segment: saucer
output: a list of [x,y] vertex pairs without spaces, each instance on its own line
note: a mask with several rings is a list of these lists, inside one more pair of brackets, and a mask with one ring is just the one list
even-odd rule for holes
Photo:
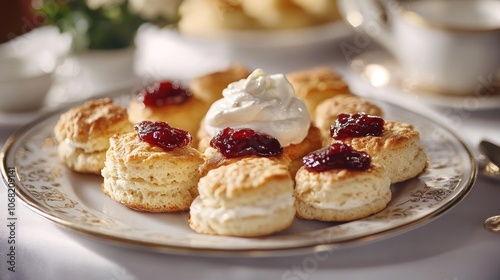
[[396,99],[400,99],[411,100],[425,103],[433,106],[453,108],[468,110],[473,111],[500,108],[500,92],[499,88],[487,90],[480,94],[472,94],[464,96],[439,94],[440,93],[418,89],[409,81],[406,80],[399,66],[393,57],[385,51],[381,50],[372,50],[361,54],[354,58],[350,64],[352,70],[361,78],[372,86],[381,90],[376,92],[377,97],[388,101]]

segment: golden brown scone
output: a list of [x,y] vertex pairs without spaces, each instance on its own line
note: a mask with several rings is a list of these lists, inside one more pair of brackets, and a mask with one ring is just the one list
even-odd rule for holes
[[340,94],[342,95],[337,95],[322,101],[317,105],[314,118],[315,125],[319,128],[324,138],[330,138],[330,126],[334,124],[337,117],[340,113],[353,114],[363,112],[369,115],[383,117],[383,112],[381,108],[375,104],[365,99],[349,94]]
[[351,94],[348,85],[343,80],[341,76],[327,67],[317,67],[314,68],[293,72],[286,75],[287,78],[293,86],[298,97],[302,99],[305,103],[311,116],[314,116],[316,107],[321,101],[334,96],[342,94]]
[[[218,150],[211,147],[209,147],[204,151],[203,156],[205,160],[203,164],[202,164],[199,169],[201,177],[205,176],[210,170],[218,168],[222,166],[228,165],[242,159],[247,158],[257,158],[262,156],[255,155],[245,156],[244,157],[228,158],[221,154]],[[277,157],[265,157],[277,164],[281,164],[286,166],[290,166],[291,160],[287,156],[283,155]]]
[[395,183],[407,180],[416,176],[423,171],[426,166],[427,160],[423,144],[421,143],[419,132],[415,130],[411,124],[387,120],[385,120],[384,131],[381,136],[374,136],[356,137],[344,139],[342,141],[352,146],[354,149],[368,153],[372,158],[373,162],[385,167],[388,173],[391,183]]
[[78,172],[99,174],[104,165],[106,151],[109,146],[109,139],[112,135],[133,131],[133,126],[128,120],[126,108],[114,103],[109,97],[102,99],[89,101],[80,106],[74,107],[61,115],[54,129],[54,133],[56,138],[59,143],[58,148],[58,154],[60,158],[70,169]]
[[230,83],[244,79],[248,77],[252,73],[243,66],[238,64],[233,64],[227,69],[215,72],[209,73],[205,75],[198,77],[194,79],[189,83],[189,87],[193,94],[195,96],[209,103],[210,104],[219,99],[222,98],[222,92]]
[[173,127],[179,128],[187,131],[192,135],[196,135],[199,128],[200,122],[205,115],[210,106],[210,104],[194,96],[190,96],[185,102],[178,104],[168,104],[158,107],[154,107],[146,106],[135,98],[132,99],[128,107],[129,121],[135,124],[145,120],[166,122]]
[[297,217],[306,219],[324,221],[350,221],[363,218],[378,212],[384,209],[391,198],[390,181],[384,167],[373,165],[367,171],[356,171],[345,169],[333,169],[321,172],[310,172],[305,167],[301,167],[297,173],[295,178],[296,184],[295,190]]
[[322,137],[319,129],[315,126],[311,124],[308,133],[306,137],[302,142],[298,144],[294,144],[284,147],[284,157],[289,159],[290,162],[289,167],[291,173],[293,177],[297,171],[302,165],[302,157],[313,151],[320,149],[322,146]]
[[197,184],[199,179],[198,166],[204,162],[201,155],[197,150],[189,146],[174,149],[168,152],[163,149],[140,140],[135,131],[127,134],[117,135],[110,138],[110,147],[107,152],[105,166],[102,170],[103,181],[102,186],[103,192],[115,200],[135,210],[154,212],[175,212],[187,210],[194,199],[198,195]]
[[211,137],[205,128],[205,118],[203,118],[200,122],[200,126],[198,131],[197,132],[196,136],[197,142],[197,148],[200,152],[204,152],[206,149],[210,147],[210,142],[212,138]]
[[292,224],[295,214],[293,191],[293,181],[286,166],[278,164],[268,158],[259,157],[255,158],[246,158],[210,171],[206,176],[201,178],[198,186],[200,195],[191,204],[189,226],[198,233],[249,237],[268,235],[285,229]]

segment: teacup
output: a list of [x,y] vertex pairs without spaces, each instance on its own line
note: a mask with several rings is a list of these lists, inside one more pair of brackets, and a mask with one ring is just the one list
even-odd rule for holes
[[500,1],[488,0],[459,0],[455,1],[445,0],[421,0],[407,1],[385,0],[339,0],[339,7],[346,22],[368,35],[390,52],[396,59],[401,69],[402,85],[407,86],[428,92],[457,95],[477,95],[479,91],[500,86]]

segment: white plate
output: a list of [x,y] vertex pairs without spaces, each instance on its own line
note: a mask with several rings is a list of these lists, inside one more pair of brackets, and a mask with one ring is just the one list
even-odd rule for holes
[[500,88],[490,88],[485,85],[481,87],[481,81],[478,79],[478,85],[483,91],[466,96],[448,95],[431,92],[425,92],[415,89],[409,81],[404,81],[404,77],[395,60],[391,55],[384,51],[378,50],[372,50],[361,54],[351,61],[351,69],[360,77],[373,86],[384,90],[377,91],[377,97],[384,100],[398,99],[420,101],[427,104],[440,107],[457,108],[472,111],[500,108]]
[[296,219],[291,227],[281,233],[259,238],[241,238],[198,234],[190,229],[187,223],[188,213],[174,214],[154,214],[134,211],[112,200],[101,192],[100,184],[102,180],[101,176],[79,174],[69,171],[57,158],[53,130],[60,113],[55,113],[27,126],[11,137],[4,148],[2,156],[2,174],[5,180],[9,168],[15,168],[17,176],[17,195],[31,210],[55,223],[75,231],[101,240],[168,253],[225,256],[237,255],[250,256],[271,256],[328,250],[351,244],[360,244],[401,233],[430,221],[446,212],[462,200],[471,189],[476,177],[476,166],[468,149],[452,132],[419,115],[389,104],[380,104],[388,119],[412,123],[420,131],[429,159],[427,170],[416,178],[392,186],[393,198],[386,209],[365,219],[344,223],[328,223]]

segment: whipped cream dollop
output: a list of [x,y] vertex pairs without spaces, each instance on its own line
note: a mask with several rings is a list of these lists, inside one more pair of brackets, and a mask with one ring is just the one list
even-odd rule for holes
[[307,136],[311,121],[310,116],[303,101],[296,97],[293,87],[283,74],[268,75],[261,69],[256,69],[249,77],[229,84],[227,88],[223,90],[223,98],[215,102],[207,113],[205,121],[205,129],[212,138],[221,130],[227,127],[238,128],[250,128],[256,131],[268,134],[277,139],[283,147],[300,143]]

